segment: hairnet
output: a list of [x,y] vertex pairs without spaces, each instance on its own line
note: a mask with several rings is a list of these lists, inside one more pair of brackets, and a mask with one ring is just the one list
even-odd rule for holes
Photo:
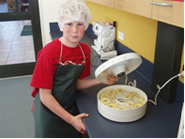
[[60,30],[63,31],[63,27],[65,23],[69,23],[74,21],[78,21],[83,22],[85,26],[85,31],[88,28],[90,20],[91,20],[91,16],[90,11],[87,6],[83,3],[76,0],[66,0],[61,6],[59,10],[59,22],[58,22]]

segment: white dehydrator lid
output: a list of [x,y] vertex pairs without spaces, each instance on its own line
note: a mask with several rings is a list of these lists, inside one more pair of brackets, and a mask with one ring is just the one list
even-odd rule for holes
[[125,53],[127,54],[123,54],[110,59],[102,64],[96,69],[95,73],[95,77],[100,81],[105,82],[108,76],[110,75],[120,77],[126,74],[128,74],[133,71],[142,63],[142,59],[141,58],[138,54],[134,53]]

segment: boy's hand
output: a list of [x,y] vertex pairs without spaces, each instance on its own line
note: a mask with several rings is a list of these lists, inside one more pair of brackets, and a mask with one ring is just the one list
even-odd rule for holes
[[76,116],[74,116],[71,120],[70,124],[79,132],[82,134],[85,134],[86,133],[86,129],[82,119],[84,117],[88,117],[89,115],[85,113],[81,113],[83,114],[80,114]]
[[105,82],[105,84],[110,85],[114,84],[117,80],[118,82],[118,77],[114,76],[108,76],[107,78],[107,82]]

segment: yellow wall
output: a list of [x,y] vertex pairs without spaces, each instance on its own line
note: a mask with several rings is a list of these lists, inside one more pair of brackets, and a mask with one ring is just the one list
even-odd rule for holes
[[118,33],[118,30],[124,33],[124,41],[120,40],[116,35],[116,38],[118,41],[126,46],[139,54],[151,62],[154,63],[155,45],[156,41],[157,27],[157,21],[147,18],[133,14],[129,13],[119,10],[111,8],[97,4],[90,2],[86,1],[86,4],[89,8],[91,12],[92,16],[91,24],[95,21],[101,21],[113,23],[115,20],[117,24],[117,28],[116,29]]
[[[184,48],[183,46],[183,51],[181,61],[181,66],[180,71],[181,73],[184,65]],[[185,78],[181,77],[178,79],[183,83],[184,83],[184,79]]]
[[[101,5],[86,1],[86,4],[89,8],[91,12],[92,16],[91,22],[89,23],[93,24],[94,21],[101,21],[113,23],[115,20],[117,25],[116,29],[116,33],[118,30],[124,33],[124,39],[123,41],[119,39],[118,40],[117,33],[116,34],[116,40],[123,44],[129,48],[142,56],[151,62],[154,63],[155,50],[157,31],[157,21],[137,15],[122,11],[117,9],[111,8]],[[183,67],[184,59],[184,50],[183,52],[181,68],[181,72]],[[184,78],[180,78],[180,81],[184,83]]]

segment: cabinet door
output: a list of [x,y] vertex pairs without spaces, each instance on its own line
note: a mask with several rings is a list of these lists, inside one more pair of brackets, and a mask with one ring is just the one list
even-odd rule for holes
[[151,11],[152,5],[149,3],[153,1],[151,0],[115,0],[115,8],[126,11],[132,13],[143,16],[148,17],[150,18],[151,16]]
[[99,0],[100,5],[101,4],[109,7],[114,8],[114,4],[115,0]]
[[94,2],[94,3],[98,3],[98,0],[85,0],[87,1]]
[[113,8],[114,8],[114,0],[86,0],[89,1],[99,4]]
[[153,0],[152,5],[153,5],[152,8],[152,19],[153,19],[164,22],[178,26],[183,27],[184,27],[184,2],[179,2],[163,0]]

